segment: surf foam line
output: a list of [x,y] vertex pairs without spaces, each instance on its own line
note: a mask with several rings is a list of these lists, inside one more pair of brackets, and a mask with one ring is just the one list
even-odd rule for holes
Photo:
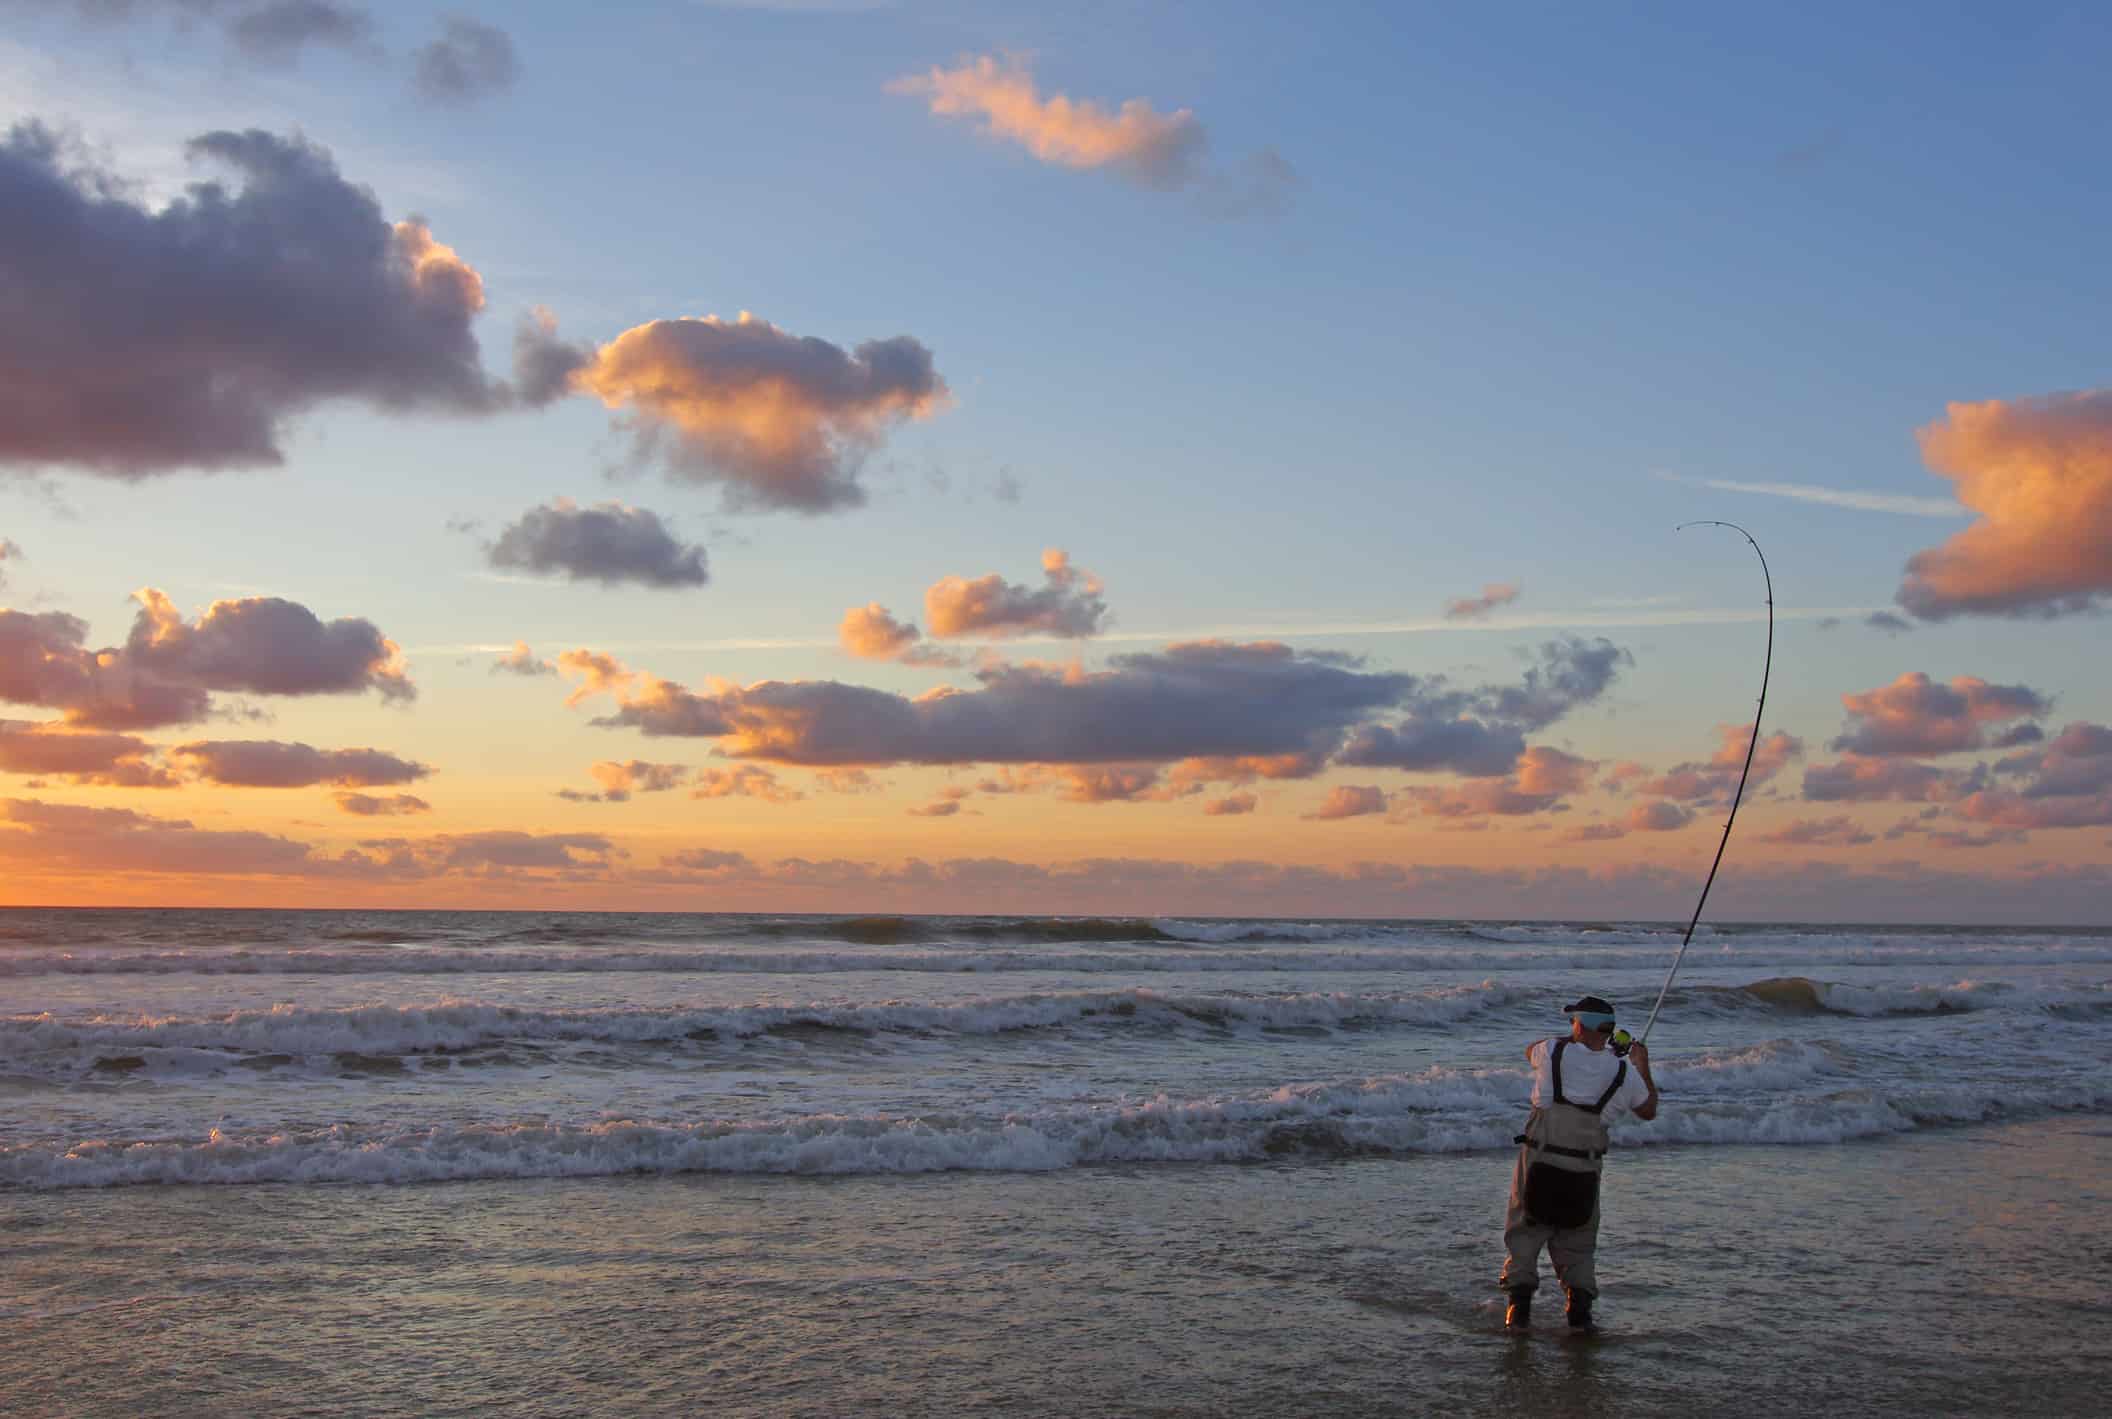
[[682,1009],[534,1009],[455,999],[424,1006],[301,1007],[290,1005],[204,1017],[62,1019],[49,1013],[0,1019],[0,1061],[19,1061],[70,1053],[129,1053],[157,1049],[217,1050],[265,1055],[402,1054],[537,1042],[645,1043],[703,1038],[740,1039],[794,1027],[813,1027],[863,1035],[894,1033],[981,1036],[1091,1024],[1107,1027],[1321,1029],[1397,1026],[1443,1026],[1527,998],[1521,990],[1486,979],[1478,984],[1401,994],[1304,993],[1275,995],[1168,993],[1147,988],[990,997],[948,1004],[915,1003],[751,1005]]
[[[481,1179],[687,1173],[862,1174],[955,1171],[1055,1171],[1088,1165],[1247,1162],[1276,1158],[1336,1159],[1507,1150],[1520,1116],[1521,1072],[1433,1069],[1418,1075],[1299,1085],[1230,1098],[1141,1100],[1106,1106],[1072,1106],[999,1116],[830,1114],[771,1120],[681,1122],[621,1118],[579,1123],[530,1122],[383,1128],[348,1125],[278,1132],[215,1130],[204,1137],[30,1143],[0,1148],[0,1187],[52,1188],[154,1184],[339,1183],[391,1184]],[[2112,1108],[2112,1088],[2084,1083],[2027,1091],[1962,1088],[1886,1096],[1859,1090],[1784,1098],[1750,1092],[1767,1070],[1795,1066],[1778,1048],[1772,1059],[1725,1057],[1709,1065],[1726,1075],[1747,1071],[1746,1097],[1700,1101],[1659,1124],[1616,1127],[1616,1145],[1830,1144],[1942,1126]]]

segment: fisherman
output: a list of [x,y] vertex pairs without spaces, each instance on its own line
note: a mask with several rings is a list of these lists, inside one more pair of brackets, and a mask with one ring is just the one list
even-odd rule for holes
[[1505,1326],[1521,1334],[1528,1328],[1542,1247],[1548,1249],[1557,1279],[1567,1291],[1567,1322],[1574,1332],[1594,1330],[1591,1312],[1598,1290],[1594,1261],[1600,1217],[1598,1185],[1609,1140],[1606,1124],[1609,1113],[1625,1108],[1645,1122],[1656,1117],[1659,1101],[1646,1046],[1616,1031],[1614,1006],[1601,996],[1587,995],[1564,1009],[1572,1020],[1568,1039],[1545,1038],[1527,1046],[1526,1057],[1534,1072],[1529,1114],[1512,1180],[1504,1237],[1508,1253],[1499,1280],[1509,1297]]

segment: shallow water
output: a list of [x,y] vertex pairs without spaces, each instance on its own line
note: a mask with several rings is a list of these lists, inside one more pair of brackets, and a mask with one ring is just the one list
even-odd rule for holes
[[1550,1289],[1531,1341],[1503,1336],[1493,1280],[1507,1159],[1483,1155],[1253,1164],[1089,1167],[1053,1174],[952,1173],[799,1179],[698,1175],[393,1186],[107,1189],[20,1193],[11,1198],[0,1393],[21,1413],[740,1414],[1695,1414],[1782,1408],[1802,1414],[2098,1414],[2112,1350],[2101,1276],[2112,1127],[2071,1117],[1796,1150],[1750,1146],[1649,1150],[1621,1157],[1608,1183],[1601,1340],[1566,1340]]
[[1534,1340],[1499,1334],[1497,1230],[1526,1088],[1521,1046],[1562,1026],[1559,1005],[1584,989],[1612,996],[1639,1025],[1678,937],[1664,925],[347,913],[0,911],[0,1411],[45,1414],[1105,1413],[1704,1413],[1793,1405],[1804,1413],[2095,1413],[2112,1356],[2100,1277],[2112,1106],[2112,932],[1860,927],[1722,928],[1699,934],[1652,1043],[1667,1103],[1656,1123],[1617,1125],[1602,1263],[1606,1339],[1568,1344],[1551,1290]]

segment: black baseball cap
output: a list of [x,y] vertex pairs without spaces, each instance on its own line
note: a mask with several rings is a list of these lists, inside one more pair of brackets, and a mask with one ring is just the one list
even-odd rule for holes
[[1592,1013],[1610,1016],[1616,1014],[1614,1005],[1602,997],[1594,995],[1586,995],[1576,1002],[1564,1007],[1564,1014]]

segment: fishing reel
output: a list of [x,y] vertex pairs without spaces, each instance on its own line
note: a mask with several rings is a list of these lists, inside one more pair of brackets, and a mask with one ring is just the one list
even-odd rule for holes
[[1634,1037],[1624,1029],[1617,1029],[1612,1036],[1610,1042],[1613,1052],[1619,1057],[1625,1057],[1634,1043]]

